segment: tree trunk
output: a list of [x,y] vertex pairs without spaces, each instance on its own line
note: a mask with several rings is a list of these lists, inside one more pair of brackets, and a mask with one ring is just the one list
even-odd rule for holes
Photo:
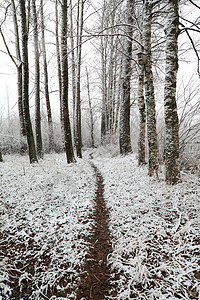
[[71,42],[71,50],[72,68],[72,89],[73,107],[73,130],[74,138],[75,140],[76,132],[76,119],[75,121],[76,117],[76,71],[75,54],[75,46],[74,37],[73,20],[73,12],[72,1],[70,1],[70,18]]
[[39,158],[43,158],[42,134],[41,131],[41,121],[40,102],[40,58],[39,51],[38,32],[38,25],[37,18],[36,5],[35,0],[32,0],[32,6],[33,22],[34,30],[33,28],[34,38],[34,43],[35,63],[35,125],[36,143],[37,155]]
[[1,151],[1,147],[0,149],[0,162],[3,162],[2,152]]
[[49,145],[49,150],[50,152],[54,150],[54,140],[53,125],[51,108],[49,94],[49,85],[48,74],[47,59],[46,55],[45,36],[45,28],[44,21],[43,4],[43,0],[41,0],[40,3],[41,22],[42,40],[42,52],[43,56],[44,74],[44,86],[46,103],[47,113],[48,127]]
[[90,118],[91,134],[91,147],[94,147],[94,122],[93,113],[91,100],[90,91],[89,72],[88,74],[87,66],[86,68],[87,84],[88,98],[89,106]]
[[178,67],[178,35],[179,13],[178,15],[179,0],[174,1],[168,0],[168,18],[166,32],[166,60],[165,79],[164,102],[165,112],[166,134],[166,155],[165,159],[166,173],[166,182],[169,184],[176,184],[180,179],[179,152],[179,126],[177,110],[176,99],[176,87]]
[[25,1],[24,0],[20,0],[19,2],[20,12],[21,22],[21,26],[22,54],[22,90],[23,108],[25,120],[25,124],[29,154],[30,163],[38,162],[37,161],[37,159],[35,145],[32,127],[30,116],[29,105],[29,73],[28,52],[28,35],[27,26]]
[[127,0],[127,21],[128,25],[126,31],[127,29],[127,37],[126,41],[124,57],[123,66],[123,71],[122,94],[120,106],[120,115],[119,134],[120,154],[125,155],[131,152],[130,129],[130,94],[131,88],[130,84],[132,72],[132,49],[133,23],[134,1],[135,0]]
[[[80,158],[82,158],[82,149],[81,151],[82,146],[82,142],[81,125],[81,102],[80,87],[81,67],[81,60],[82,42],[83,22],[83,16],[84,6],[85,0],[81,0],[81,4],[79,4],[79,0],[78,2],[78,6],[81,5],[80,6],[80,21],[79,18],[79,13],[78,14],[77,19],[77,71],[76,90],[76,128],[75,132],[76,132],[75,138],[75,142],[77,155]],[[79,12],[79,7],[78,7],[78,13]]]
[[[15,36],[15,46],[16,50],[17,66],[17,77],[18,97],[18,109],[19,113],[20,129],[20,135],[21,137],[25,137],[26,135],[25,123],[23,111],[22,94],[22,66],[20,49],[20,45],[19,30],[18,23],[17,19],[16,8],[14,0],[11,0],[13,15],[13,20]],[[23,149],[23,145],[22,143],[22,147]]]
[[68,63],[67,42],[67,30],[68,32],[67,23],[67,16],[68,8],[67,10],[68,5],[67,0],[63,0],[61,6],[62,13],[61,38],[61,58],[62,90],[62,98],[63,112],[64,134],[65,148],[66,152],[67,162],[70,163],[75,162],[75,161],[72,142],[71,130],[70,123],[68,105]]
[[146,114],[145,109],[144,90],[144,67],[143,65],[139,65],[139,69],[138,88],[138,97],[139,117],[139,130],[138,149],[138,164],[140,165],[145,164],[145,144],[146,124]]
[[56,0],[55,3],[55,9],[56,21],[55,25],[56,37],[56,54],[57,58],[58,74],[59,91],[60,103],[60,115],[61,129],[63,126],[63,116],[62,99],[62,88],[61,71],[61,63],[60,52],[59,35],[59,31],[58,27],[59,23],[58,10],[58,0]]
[[157,172],[158,166],[158,151],[157,138],[156,123],[155,104],[154,89],[153,80],[152,65],[151,42],[151,34],[152,12],[152,6],[151,1],[145,0],[144,3],[144,40],[145,62],[145,91],[146,105],[147,127],[148,153],[148,166],[149,176],[153,176],[154,172]]

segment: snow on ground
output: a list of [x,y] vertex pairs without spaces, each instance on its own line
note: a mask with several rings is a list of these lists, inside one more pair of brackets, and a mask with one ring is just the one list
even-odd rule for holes
[[[8,280],[14,280],[16,274],[19,278],[19,282],[15,282],[23,289],[31,280],[32,290],[30,299],[41,299],[42,294],[59,282],[61,286],[57,288],[62,289],[62,285],[73,291],[78,279],[80,270],[80,265],[83,264],[85,255],[89,249],[84,238],[89,235],[92,220],[93,208],[93,201],[95,190],[95,183],[94,172],[89,164],[84,161],[80,160],[75,164],[67,165],[65,154],[52,154],[47,156],[37,164],[30,165],[27,157],[13,156],[5,156],[4,161],[0,166],[0,233],[1,237],[0,268],[0,294],[7,295],[7,299],[10,299],[10,290]],[[71,277],[66,284],[62,283],[65,277]],[[23,263],[30,264],[29,273]]]
[[159,182],[147,175],[147,166],[138,168],[136,157],[132,154],[125,157],[100,156],[102,151],[98,150],[94,156],[94,162],[100,170],[104,178],[105,188],[105,198],[110,211],[110,227],[113,237],[113,252],[108,259],[112,266],[113,272],[120,275],[112,279],[117,278],[117,284],[119,289],[117,299],[160,299],[200,299],[200,182],[198,177],[190,174],[182,174],[183,182],[173,186],[166,185],[162,174]]
[[[104,195],[110,212],[110,227],[113,238],[113,253],[107,258],[113,269],[113,282],[117,282],[118,290],[117,300],[140,299],[200,299],[200,290],[199,286],[200,274],[200,185],[199,178],[190,174],[182,174],[183,182],[175,186],[166,185],[161,174],[159,183],[156,179],[147,177],[147,166],[138,168],[136,157],[132,154],[125,157],[116,156],[117,150],[105,148],[100,148],[93,151],[93,161],[99,169],[104,177],[105,189]],[[95,180],[94,173],[89,163],[89,152],[85,152],[84,159],[75,164],[66,165],[65,154],[56,154],[48,155],[37,164],[29,165],[28,157],[12,156],[5,156],[5,162],[0,165],[0,240],[0,293],[7,293],[9,299],[10,288],[8,282],[18,276],[21,289],[25,287],[28,282],[32,281],[32,299],[42,299],[42,294],[56,283],[70,291],[67,299],[76,299],[74,293],[78,280],[81,265],[88,250],[88,245],[84,237],[89,235],[92,222],[93,202],[95,191]],[[71,278],[64,285],[64,278]],[[24,262],[31,266],[25,269]]]

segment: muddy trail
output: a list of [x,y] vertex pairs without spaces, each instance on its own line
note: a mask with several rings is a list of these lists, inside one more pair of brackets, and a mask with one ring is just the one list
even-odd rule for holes
[[91,164],[95,172],[96,180],[96,187],[97,185],[94,202],[95,200],[94,224],[92,230],[92,234],[89,239],[90,246],[90,250],[86,258],[83,275],[81,275],[81,281],[77,293],[77,299],[97,300],[101,300],[106,299],[106,296],[110,295],[111,287],[111,271],[110,267],[107,263],[107,256],[112,253],[111,238],[108,224],[109,216],[108,210],[107,210],[104,198],[104,189],[103,178],[101,174],[95,165],[91,161]]

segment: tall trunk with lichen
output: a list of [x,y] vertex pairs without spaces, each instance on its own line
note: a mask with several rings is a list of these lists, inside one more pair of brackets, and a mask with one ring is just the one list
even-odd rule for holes
[[126,27],[126,36],[127,34],[125,49],[123,65],[123,71],[122,93],[120,106],[119,129],[119,138],[120,150],[120,154],[125,155],[131,152],[130,128],[130,98],[131,86],[132,64],[132,46],[133,26],[133,22],[134,0],[127,0],[127,21],[128,25]]
[[176,87],[178,67],[178,33],[179,15],[178,11],[179,5],[179,0],[168,0],[168,15],[166,31],[166,61],[165,78],[164,101],[165,113],[166,135],[166,154],[165,158],[166,174],[166,182],[169,184],[173,184],[177,183],[180,179],[179,152],[179,126],[177,110],[176,99]]
[[67,48],[68,50],[67,43],[67,35],[68,29],[67,25],[68,7],[68,2],[67,0],[63,0],[61,4],[62,23],[61,26],[61,68],[62,90],[62,99],[63,119],[64,139],[65,147],[67,162],[70,163],[75,162],[74,152],[73,150],[72,139],[70,121],[69,115],[68,100],[69,85],[68,80],[68,57]]
[[153,81],[152,64],[151,39],[151,35],[152,13],[153,5],[151,0],[144,0],[144,22],[143,29],[144,27],[143,36],[144,40],[143,45],[144,43],[145,65],[145,76],[144,81],[145,89],[146,111],[147,134],[148,148],[148,171],[150,176],[153,176],[154,172],[157,172],[158,166],[158,145],[157,141],[156,120],[155,104],[154,87]]

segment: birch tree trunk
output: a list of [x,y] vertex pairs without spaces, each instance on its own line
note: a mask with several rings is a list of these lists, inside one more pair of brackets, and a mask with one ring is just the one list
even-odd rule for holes
[[81,151],[82,145],[81,122],[81,98],[80,89],[81,69],[82,43],[83,23],[83,18],[84,6],[85,0],[81,0],[79,4],[79,0],[78,3],[77,25],[77,66],[76,87],[76,116],[75,120],[76,120],[75,124],[76,128],[75,133],[75,138],[76,152],[78,157],[82,159],[82,149]]
[[74,35],[73,18],[73,12],[72,1],[70,1],[70,21],[71,39],[71,51],[72,69],[72,75],[71,73],[72,79],[72,89],[73,107],[73,130],[74,138],[76,135],[76,115],[76,70],[75,53],[75,46]]
[[22,51],[22,95],[23,107],[25,122],[26,133],[28,146],[30,163],[38,162],[37,161],[37,159],[35,145],[32,127],[30,116],[29,105],[29,73],[28,52],[28,31],[27,27],[26,10],[25,2],[24,0],[20,0],[19,3],[20,10],[21,24],[21,29]]
[[176,87],[178,67],[178,33],[179,15],[178,11],[179,7],[179,0],[168,0],[168,16],[166,32],[166,59],[165,80],[164,101],[165,113],[166,135],[166,157],[165,161],[166,169],[166,182],[169,184],[173,184],[177,183],[180,179],[179,152],[179,126],[177,110],[176,99]]
[[62,97],[63,113],[64,135],[65,148],[67,160],[68,164],[69,163],[75,162],[73,147],[72,142],[71,129],[69,116],[68,101],[68,63],[67,42],[67,33],[68,29],[67,25],[68,6],[68,2],[67,0],[63,0],[61,4],[62,19],[61,30],[61,67],[62,89]]
[[58,76],[59,89],[60,107],[60,116],[61,128],[63,128],[63,116],[62,99],[62,91],[61,93],[62,88],[61,71],[61,64],[60,51],[59,34],[59,24],[58,7],[58,0],[55,0],[55,14],[56,20],[55,24],[56,38],[56,54],[57,58]]
[[[17,66],[17,78],[18,98],[18,109],[19,113],[20,129],[20,135],[23,137],[27,136],[26,135],[25,123],[23,110],[22,95],[22,68],[21,55],[20,46],[19,29],[17,17],[15,2],[14,0],[11,0],[13,16],[13,20],[15,36],[15,46],[16,50]],[[23,144],[22,147],[23,149]]]
[[48,128],[49,146],[49,151],[53,151],[54,149],[54,140],[53,125],[51,108],[49,94],[49,85],[48,74],[47,59],[46,54],[45,35],[44,14],[43,11],[43,0],[41,0],[40,3],[41,24],[42,38],[42,52],[43,56],[44,74],[44,85],[46,104],[47,112]]
[[119,131],[119,136],[120,152],[122,155],[126,155],[127,153],[131,152],[130,129],[130,94],[131,88],[130,84],[132,72],[132,48],[133,26],[133,18],[134,4],[134,0],[127,0],[127,21],[128,25],[126,31],[127,37],[124,56],[123,67],[123,75],[122,90],[122,94],[120,108]]
[[91,136],[91,147],[94,147],[94,120],[92,106],[90,92],[90,87],[89,74],[86,66],[87,85],[88,99],[89,104],[90,120]]
[[40,97],[40,59],[39,50],[38,31],[38,27],[37,16],[36,5],[35,0],[32,0],[31,4],[32,4],[33,23],[34,43],[35,64],[35,124],[36,144],[37,154],[38,158],[43,158],[43,152],[42,139],[41,126]]
[[157,172],[158,166],[158,148],[157,139],[156,122],[155,103],[154,88],[153,81],[152,64],[151,41],[151,34],[152,12],[152,8],[153,8],[151,0],[144,0],[144,40],[145,64],[145,82],[144,80],[145,88],[146,107],[147,129],[148,151],[148,171],[150,176],[153,176],[154,172]]
[[138,97],[139,117],[139,129],[138,148],[138,164],[140,165],[145,164],[145,144],[146,124],[146,113],[145,108],[144,89],[144,66],[142,63],[140,66],[139,64],[139,69],[138,88]]

